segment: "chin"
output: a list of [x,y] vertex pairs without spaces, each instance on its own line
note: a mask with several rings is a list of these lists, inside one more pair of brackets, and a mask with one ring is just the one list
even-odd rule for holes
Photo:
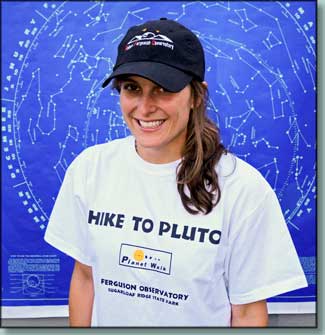
[[161,141],[144,140],[138,139],[136,137],[136,141],[137,145],[143,147],[141,148],[152,149],[161,148],[162,144]]

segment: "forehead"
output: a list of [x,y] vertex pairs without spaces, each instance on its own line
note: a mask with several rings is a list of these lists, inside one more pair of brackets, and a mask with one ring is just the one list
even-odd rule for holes
[[122,77],[120,81],[128,81],[138,83],[139,85],[143,85],[150,86],[148,85],[155,86],[159,86],[158,84],[150,80],[140,76],[134,75],[129,75],[129,76]]
[[[126,82],[129,83],[134,83],[140,87],[141,89],[150,90],[158,88],[163,88],[165,92],[169,91],[157,83],[143,77],[136,75],[123,75],[125,76],[118,77],[117,81],[121,84]],[[191,95],[192,93],[191,86],[189,83],[188,85],[184,87],[181,91],[177,92],[169,92],[171,95],[176,96]]]

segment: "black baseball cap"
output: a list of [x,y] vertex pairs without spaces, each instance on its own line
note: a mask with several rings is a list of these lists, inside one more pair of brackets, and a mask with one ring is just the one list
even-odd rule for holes
[[173,92],[177,92],[183,89],[193,79],[200,81],[204,81],[205,66],[205,61],[203,48],[197,36],[190,30],[178,22],[164,18],[158,20],[154,20],[129,28],[125,36],[119,44],[116,62],[112,72],[102,85],[102,87],[106,87],[112,79],[122,75],[137,75],[150,80],[167,90]]

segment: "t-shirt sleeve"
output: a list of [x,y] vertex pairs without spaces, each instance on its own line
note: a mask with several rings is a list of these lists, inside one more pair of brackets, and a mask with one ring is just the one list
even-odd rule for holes
[[229,238],[229,246],[226,258],[226,278],[228,282],[228,293],[231,304],[243,304],[261,300],[307,286],[306,279],[284,218],[277,198],[274,192],[270,189],[257,207],[242,220],[239,224],[240,228],[235,231]]
[[92,261],[91,253],[89,247],[88,237],[87,214],[85,201],[86,187],[86,175],[85,156],[82,154],[74,160],[67,170],[53,209],[50,218],[45,234],[44,238],[46,242],[78,261],[91,267]]

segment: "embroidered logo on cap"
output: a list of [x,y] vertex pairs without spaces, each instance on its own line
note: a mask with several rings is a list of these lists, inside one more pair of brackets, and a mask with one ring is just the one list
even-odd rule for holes
[[174,44],[172,40],[166,36],[162,34],[156,34],[152,32],[147,31],[141,35],[137,35],[132,38],[127,44],[125,48],[125,51],[129,50],[134,47],[137,46],[162,46],[168,48],[172,50],[174,49]]

